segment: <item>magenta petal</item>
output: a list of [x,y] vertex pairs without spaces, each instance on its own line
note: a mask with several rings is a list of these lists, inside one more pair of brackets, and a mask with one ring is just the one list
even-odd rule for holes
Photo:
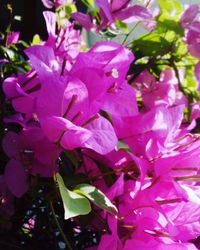
[[85,146],[85,142],[92,136],[92,133],[88,130],[84,128],[73,125],[70,125],[67,130],[64,134],[61,140],[61,145],[66,149],[72,150],[79,147],[83,147]]
[[9,77],[5,79],[3,83],[3,87],[4,93],[5,93],[7,98],[11,98],[15,96],[18,96],[18,92],[16,87],[18,80],[17,78],[13,77]]
[[120,242],[115,235],[106,235],[108,234],[104,235],[101,238],[101,240],[98,247],[98,250],[114,250],[118,249],[121,250],[123,249],[122,246],[119,245],[122,245],[118,243]]
[[63,99],[64,92],[68,81],[67,80],[63,81],[58,77],[54,74],[55,75],[50,74],[52,75],[45,77],[44,78],[42,82],[42,87],[38,94],[36,105],[36,112],[39,118],[43,119],[41,118],[47,117],[52,115],[59,116],[61,115],[62,105],[64,100]]
[[13,44],[18,42],[20,34],[20,32],[13,32],[7,35],[7,39],[6,44],[8,45]]
[[35,158],[41,163],[45,165],[51,165],[53,159],[54,161],[57,157],[59,153],[56,145],[48,140],[44,133],[42,129],[37,127],[33,127],[35,128],[32,128],[24,130],[23,131],[21,135],[23,140],[26,144],[26,148],[29,148],[33,150]]
[[3,140],[2,145],[5,152],[10,158],[16,156],[16,154],[17,154],[21,151],[23,147],[23,143],[20,136],[17,134],[13,132],[9,132],[4,136]]
[[48,0],[41,0],[43,4],[45,7],[51,9],[49,8],[53,8],[54,4],[52,1]]
[[110,4],[108,0],[96,0],[96,3],[98,7],[102,10],[107,19],[111,22],[113,22],[113,18],[111,12],[111,8]]
[[200,62],[198,62],[195,66],[195,76],[198,82],[198,84],[197,89],[200,90]]
[[112,126],[110,122],[104,118],[102,117],[100,117],[87,125],[87,129],[89,129],[93,134],[90,138],[85,144],[85,147],[90,148],[92,149],[100,154],[106,154],[112,151],[115,147],[118,141],[116,135]]
[[134,88],[129,85],[125,82],[123,85],[122,84],[118,90],[116,87],[116,93],[114,89],[114,93],[110,92],[108,92],[103,100],[103,109],[109,113],[116,116],[134,116],[138,114],[138,110],[136,98],[136,94]]
[[125,0],[112,0],[111,3],[112,13],[114,11],[118,11],[119,9],[119,11],[124,8],[127,7],[128,3],[129,5],[129,1]]
[[124,9],[118,12],[117,12],[115,16],[119,19],[127,23],[136,21],[141,20],[152,18],[152,14],[146,8],[138,5],[134,5],[134,6]]
[[53,48],[52,48],[48,46],[34,45],[36,46],[29,47],[29,48],[25,50],[25,52],[29,58],[31,64],[38,74],[40,79],[44,79],[45,81],[45,77],[51,75],[52,72],[56,73],[59,69],[59,65],[56,59]]
[[[86,65],[86,67],[79,69],[77,69],[74,73],[85,85],[87,88],[88,93],[89,97],[89,101],[92,102],[96,101],[103,96],[109,87],[104,76],[104,74],[103,70],[91,67],[87,67]],[[95,86],[94,83],[94,78],[95,80]],[[102,81],[104,82],[102,85]]]
[[73,13],[71,14],[72,18],[73,18],[81,24],[85,29],[89,31],[90,30],[93,28],[93,24],[90,18],[90,16],[80,12],[75,12],[77,13]]
[[184,28],[185,28],[189,27],[192,22],[193,22],[199,11],[199,5],[197,4],[193,4],[189,6],[184,12],[181,17],[180,22],[183,27]]
[[15,108],[16,111],[27,114],[28,113],[33,113],[34,111],[34,101],[35,99],[33,97],[29,96],[25,97],[22,97],[14,99],[13,99],[12,103],[14,108]]
[[115,183],[111,186],[109,190],[106,194],[109,199],[112,200],[116,197],[122,195],[124,192],[124,173],[121,173],[119,177]]
[[55,37],[56,25],[56,14],[50,11],[44,11],[43,13],[44,19],[45,17],[47,31],[49,35],[50,36]]
[[67,129],[66,126],[66,119],[65,119],[61,117],[52,116],[41,120],[41,126],[45,134],[50,141],[55,142],[59,140],[63,132]]
[[[42,177],[52,177],[53,175],[53,171],[52,164],[47,165],[43,164],[40,164],[42,163],[38,161],[34,161],[33,164],[31,171],[31,174],[34,175],[38,175],[38,174]],[[54,169],[57,173],[58,168],[57,170],[57,166],[55,163],[55,169]],[[51,153],[51,155],[53,159],[53,155]]]
[[[111,80],[111,84],[115,81],[119,83],[123,82],[126,76],[128,69],[129,71],[130,64],[134,59],[134,55],[127,49],[120,44],[116,42],[112,41],[103,41],[101,42],[97,42],[88,52],[84,53],[79,53],[75,64],[73,65],[72,72],[77,72],[81,69],[85,69],[85,67],[90,68],[100,69],[102,70],[107,77]],[[118,74],[117,78],[115,78],[111,77],[112,73],[114,69]]]
[[75,125],[67,119],[60,117],[53,116],[43,120],[41,124],[44,131],[49,140],[55,142],[59,140],[61,140],[61,144],[64,148],[69,149],[73,149],[76,147],[84,147],[83,143],[91,137],[92,133],[88,130],[84,128]]
[[86,114],[88,109],[89,109],[88,95],[88,91],[84,83],[77,78],[70,78],[66,88],[64,91],[62,98],[62,108],[61,115],[63,116],[66,111],[69,104],[73,97],[74,95],[75,97],[75,102],[65,118],[66,118],[69,120],[71,120],[74,115],[79,112],[83,112],[81,119]]
[[8,187],[13,194],[17,197],[21,197],[28,189],[28,181],[27,179],[28,175],[25,171],[23,167],[19,161],[12,159],[7,163],[5,170],[4,177],[5,177],[5,181]]

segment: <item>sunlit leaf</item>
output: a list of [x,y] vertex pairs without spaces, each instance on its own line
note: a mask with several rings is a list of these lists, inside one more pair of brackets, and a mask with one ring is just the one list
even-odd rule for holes
[[88,214],[91,210],[91,207],[89,201],[83,196],[77,193],[78,192],[71,191],[67,189],[61,176],[58,172],[56,176],[56,177],[60,192],[63,203],[65,215],[64,216],[65,219],[67,219],[80,215],[84,215]]
[[97,206],[109,212],[109,213],[117,215],[118,214],[118,210],[117,209],[112,203],[106,196],[105,194],[95,187],[91,185],[87,184],[81,184],[77,186],[76,187],[74,191],[75,192],[82,195],[86,197],[91,201]]

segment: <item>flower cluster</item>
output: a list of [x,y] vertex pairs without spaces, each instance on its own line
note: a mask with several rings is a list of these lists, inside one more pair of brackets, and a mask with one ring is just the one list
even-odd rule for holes
[[[180,84],[182,71],[171,64],[162,69],[159,75],[153,74],[148,67],[132,77],[129,66],[138,58],[128,48],[114,41],[102,41],[95,44],[87,51],[81,51],[82,43],[80,32],[69,22],[56,33],[56,14],[47,10],[44,14],[48,33],[48,40],[25,49],[30,69],[27,73],[6,78],[3,83],[3,88],[7,101],[11,103],[17,114],[4,120],[9,123],[19,123],[20,133],[9,131],[5,134],[2,144],[5,152],[9,158],[4,173],[0,178],[0,190],[1,196],[0,213],[12,214],[14,210],[13,203],[14,197],[20,198],[33,187],[33,180],[37,177],[55,177],[57,172],[62,172],[67,165],[60,167],[58,160],[61,153],[71,153],[81,160],[79,166],[74,170],[74,174],[83,173],[87,181],[102,191],[117,208],[117,212],[111,213],[94,208],[100,217],[91,217],[90,229],[95,226],[102,235],[98,246],[90,249],[133,250],[162,249],[193,250],[198,249],[190,242],[200,235],[200,174],[200,135],[193,132],[196,126],[196,119],[200,117],[196,102],[189,103],[185,90]],[[118,19],[125,22],[152,18],[150,12],[145,7],[137,6],[130,7],[128,1],[96,1],[100,16],[99,30],[111,25]],[[196,20],[197,6],[193,5],[184,11],[179,22],[185,33],[185,42],[191,55],[200,59],[200,22]],[[86,28],[94,24],[86,22],[87,15],[78,12],[71,15],[77,20],[86,24]],[[200,75],[200,63],[196,64],[195,70],[197,82],[194,90],[199,90]],[[189,120],[184,113],[189,104],[190,108]]]

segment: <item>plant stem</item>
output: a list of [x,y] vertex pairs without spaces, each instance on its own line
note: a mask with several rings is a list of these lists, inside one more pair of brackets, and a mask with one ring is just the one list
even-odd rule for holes
[[67,246],[69,250],[73,250],[73,249],[68,240],[64,232],[63,231],[63,230],[56,216],[56,215],[53,205],[52,201],[50,201],[50,208],[52,212],[55,222],[63,238],[63,239]]
[[[142,21],[138,21],[131,30],[125,37],[125,38],[122,43],[122,45],[124,45],[130,35],[137,27]],[[151,2],[151,0],[149,0],[146,4],[145,8],[146,7],[147,8]]]
[[130,31],[125,37],[122,43],[123,46],[128,39],[130,35],[137,27],[141,22],[142,21],[138,21],[133,27]]
[[175,74],[176,77],[178,81],[178,85],[179,89],[187,98],[187,106],[188,110],[187,117],[187,121],[190,122],[191,113],[192,111],[191,104],[193,100],[192,101],[192,97],[191,94],[189,94],[185,92],[185,88],[182,86],[180,78],[178,69],[174,61],[173,60],[172,58],[171,62],[171,66],[173,67]]

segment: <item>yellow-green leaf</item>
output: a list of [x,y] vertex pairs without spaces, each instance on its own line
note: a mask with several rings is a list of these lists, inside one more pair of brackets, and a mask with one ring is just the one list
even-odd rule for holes
[[60,192],[63,203],[65,215],[64,216],[65,219],[67,219],[80,215],[84,215],[88,214],[91,210],[91,206],[89,202],[84,196],[77,193],[78,192],[71,191],[67,189],[61,176],[58,172],[56,175],[56,177]]

